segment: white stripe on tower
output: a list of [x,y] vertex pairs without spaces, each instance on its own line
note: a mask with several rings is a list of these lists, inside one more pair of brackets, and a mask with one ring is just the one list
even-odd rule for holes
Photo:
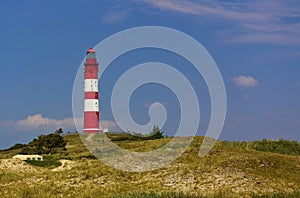
[[98,79],[85,79],[84,82],[84,88],[85,92],[98,92]]
[[85,99],[84,102],[84,112],[88,112],[89,111],[94,112],[98,112],[99,110],[98,99]]

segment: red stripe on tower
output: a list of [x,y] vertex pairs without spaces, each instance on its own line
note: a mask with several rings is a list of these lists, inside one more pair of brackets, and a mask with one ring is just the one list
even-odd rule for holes
[[96,58],[95,51],[91,48],[87,51],[86,61],[84,65],[84,93],[85,91],[84,98],[84,126],[83,131],[91,133],[98,132],[100,131],[99,124],[100,119],[99,116],[99,111],[98,90],[98,64]]

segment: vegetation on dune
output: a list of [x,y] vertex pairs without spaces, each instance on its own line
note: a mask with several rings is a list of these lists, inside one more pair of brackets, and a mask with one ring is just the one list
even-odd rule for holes
[[44,156],[43,159],[43,161],[31,160],[29,160],[25,161],[29,164],[36,166],[50,168],[54,168],[59,166],[63,164],[62,163],[54,159],[50,156]]
[[27,144],[22,144],[18,143],[13,146],[7,149],[6,149],[2,151],[7,151],[12,150],[21,149],[27,146],[25,145]]
[[[209,197],[220,198],[232,197],[226,193],[228,192],[219,191],[212,194],[208,196],[203,194],[195,193],[174,192],[169,192],[157,193],[153,192],[145,193],[147,192],[136,193],[132,193],[124,195],[117,195],[110,197],[113,198],[205,198]],[[300,196],[300,191],[295,191],[297,192],[287,193],[270,193],[261,195],[257,195],[253,194],[250,196],[253,198],[299,198]]]
[[[32,164],[36,166],[24,163],[20,166],[16,160],[5,166],[7,159],[22,149],[18,145],[14,149],[0,152],[1,161],[0,166],[0,197],[92,197],[125,198],[129,197],[144,198],[160,198],[165,197],[169,198],[218,197],[251,197],[255,198],[300,197],[300,157],[298,151],[299,142],[283,140],[274,141],[267,140],[248,142],[240,142],[218,141],[210,152],[202,158],[197,156],[204,137],[196,137],[183,154],[171,164],[161,169],[149,172],[134,173],[115,169],[103,163],[94,157],[90,151],[84,146],[78,134],[68,134],[62,136],[66,144],[65,149],[59,149],[53,154],[43,154],[46,164]],[[117,145],[128,150],[142,152],[153,150],[158,148],[169,142],[172,138],[160,138],[162,139],[142,140],[142,139],[131,141],[127,139],[123,141],[114,141]],[[117,138],[125,134],[107,134]],[[26,166],[34,167],[35,172],[31,171]],[[63,164],[58,167],[57,163]]]
[[53,133],[46,135],[39,135],[37,139],[35,139],[30,142],[25,146],[23,146],[21,151],[20,154],[52,154],[56,153],[61,150],[64,150],[66,145],[66,143],[64,139],[61,135],[63,132],[61,128],[60,128]]
[[236,146],[240,146],[257,150],[258,151],[269,152],[281,154],[290,155],[300,155],[300,145],[297,141],[293,140],[286,140],[282,139],[276,140],[262,139],[264,140],[259,140],[247,142],[228,142]]
[[159,129],[159,127],[155,126],[154,126],[152,131],[148,134],[144,135],[140,133],[135,132],[119,133],[107,133],[108,138],[112,140],[113,141],[135,141],[148,140],[152,140],[164,138],[164,132]]
[[282,140],[284,139],[274,140],[270,140],[264,139],[261,141],[255,141],[251,143],[252,148],[253,148],[259,151],[275,152],[276,153],[292,155],[300,155],[300,144],[296,141]]
[[281,192],[275,193],[270,193],[266,194],[258,195],[253,194],[252,197],[253,198],[299,198],[300,196],[300,191],[296,191],[294,192],[285,193]]

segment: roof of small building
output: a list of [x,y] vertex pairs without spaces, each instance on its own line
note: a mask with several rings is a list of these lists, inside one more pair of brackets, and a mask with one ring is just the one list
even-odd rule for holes
[[42,156],[37,154],[28,155],[24,154],[18,154],[12,157],[41,157],[42,159]]

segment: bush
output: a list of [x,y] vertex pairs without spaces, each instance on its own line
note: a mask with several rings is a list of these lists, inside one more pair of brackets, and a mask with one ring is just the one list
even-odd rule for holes
[[164,137],[163,133],[165,133],[158,128],[160,127],[155,126],[154,127],[151,133],[150,132],[150,137],[152,137],[154,139],[159,139],[164,138]]
[[261,141],[257,141],[251,142],[251,147],[257,150],[262,151],[274,152],[276,153],[292,155],[300,155],[300,144],[296,141],[282,140],[284,139],[276,140],[277,141],[264,139]]
[[54,168],[62,165],[62,163],[57,161],[51,157],[49,156],[44,156],[43,159],[43,161],[31,160],[26,160],[26,162],[32,165],[39,166],[39,167]]
[[22,148],[20,154],[52,154],[56,153],[60,150],[65,150],[66,143],[64,139],[61,135],[63,132],[61,128],[60,128],[53,133],[46,135],[39,135],[37,139],[34,139],[30,142],[29,142],[27,146]]
[[18,143],[13,146],[9,148],[4,150],[5,151],[13,150],[18,149],[20,149],[26,147],[26,144],[22,144]]
[[154,126],[152,131],[147,135],[144,135],[140,133],[135,132],[131,132],[116,134],[109,133],[105,134],[112,140],[110,141],[132,141],[147,140],[151,140],[164,138],[163,131],[162,131],[158,128],[160,127]]
[[114,196],[110,197],[112,198],[202,198],[202,197],[204,198],[205,196],[180,192],[169,192],[157,193],[152,191],[150,192],[139,192],[127,194]]

